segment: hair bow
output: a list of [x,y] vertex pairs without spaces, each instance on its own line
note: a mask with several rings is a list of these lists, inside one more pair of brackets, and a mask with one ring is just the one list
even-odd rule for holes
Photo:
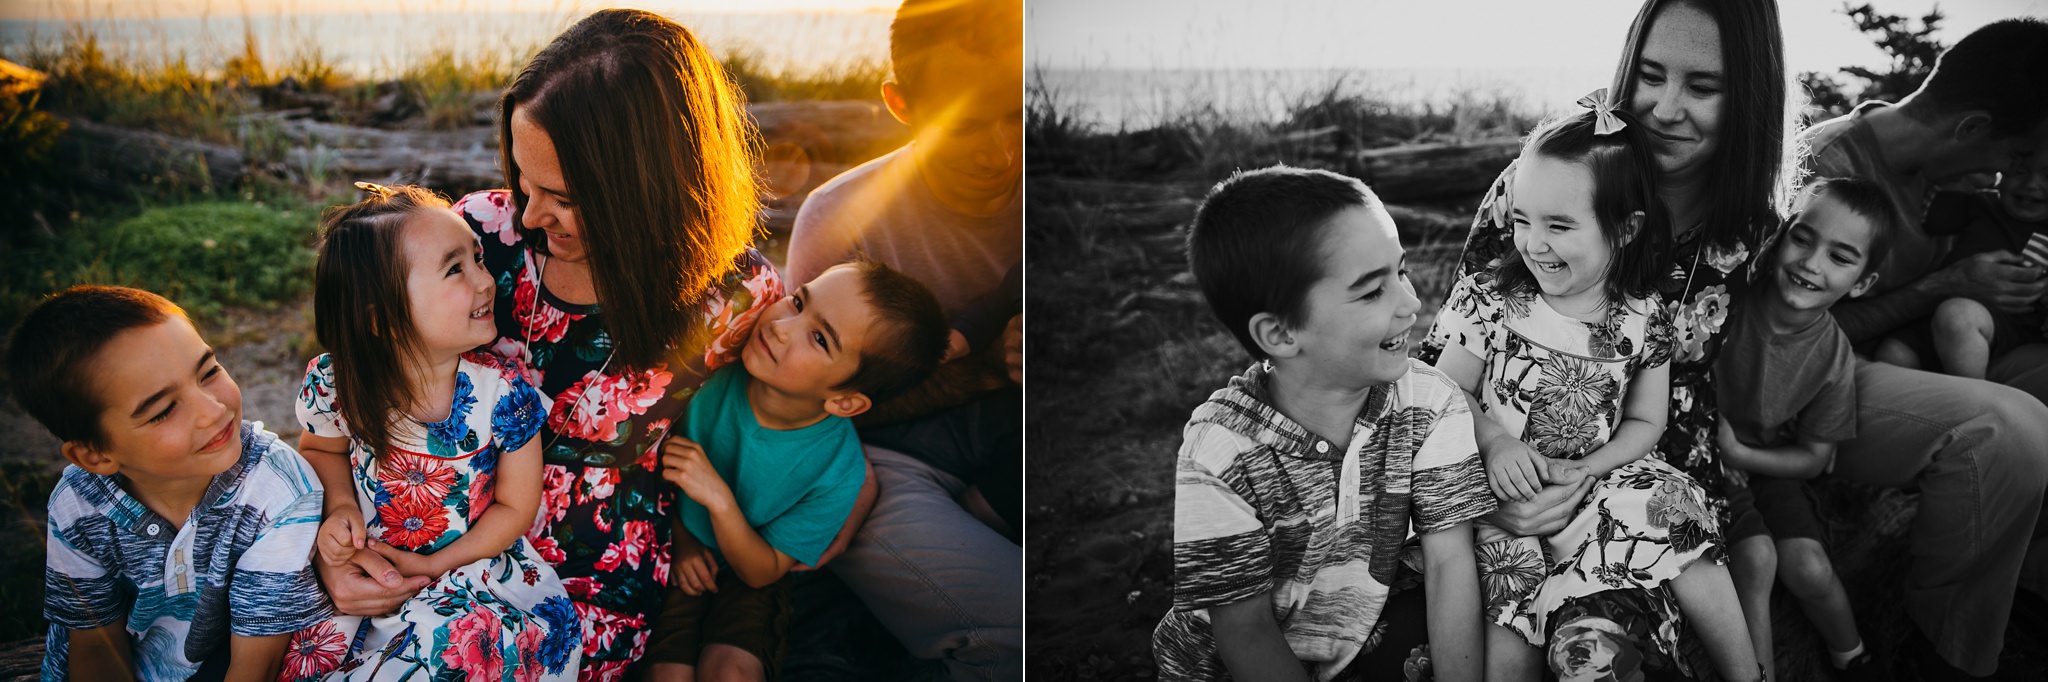
[[381,197],[389,197],[395,194],[395,190],[383,185],[364,181],[358,181],[353,184],[357,189],[377,195]]
[[1622,130],[1626,125],[1616,114],[1617,107],[1607,98],[1607,88],[1600,88],[1576,101],[1578,105],[1592,110],[1595,115],[1595,135],[1603,136]]

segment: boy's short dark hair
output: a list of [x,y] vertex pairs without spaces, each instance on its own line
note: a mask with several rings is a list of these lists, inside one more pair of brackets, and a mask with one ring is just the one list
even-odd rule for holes
[[1271,313],[1290,326],[1300,324],[1306,292],[1322,275],[1322,227],[1337,213],[1353,207],[1378,208],[1382,203],[1366,185],[1357,179],[1327,171],[1280,166],[1236,173],[1212,188],[1197,210],[1187,240],[1188,265],[1215,316],[1249,353],[1260,360],[1269,357],[1253,340],[1248,323],[1258,313]]
[[2033,18],[2014,18],[1988,24],[1968,34],[1938,57],[1935,68],[1915,94],[1915,100],[1925,98],[1935,110],[1943,112],[1982,110],[1990,113],[1992,134],[1999,139],[2027,134],[2048,118],[2048,75],[2048,22]]
[[851,267],[860,276],[866,300],[873,309],[875,316],[860,354],[860,365],[855,374],[834,388],[861,392],[876,406],[920,384],[936,369],[946,351],[950,334],[948,319],[933,294],[920,282],[879,262],[867,260],[857,260],[837,267]]
[[1803,191],[1808,194],[1807,203],[1824,196],[1840,203],[1852,212],[1869,220],[1873,226],[1862,273],[1876,272],[1889,258],[1893,234],[1905,223],[1900,213],[1890,200],[1883,187],[1876,182],[1865,178],[1842,177],[1838,178],[1821,178],[1810,181]]
[[1022,43],[1022,4],[1016,0],[905,0],[896,12],[890,25],[889,45],[892,75],[899,88],[908,94],[917,92],[917,80],[930,52],[939,46],[949,43],[957,44],[970,54],[986,57],[999,55],[1003,49]]
[[106,442],[98,420],[106,407],[93,389],[90,372],[96,357],[109,341],[126,330],[163,323],[172,315],[185,316],[183,309],[153,292],[128,287],[85,285],[72,287],[42,302],[24,318],[13,333],[6,356],[15,401],[60,440],[100,447]]

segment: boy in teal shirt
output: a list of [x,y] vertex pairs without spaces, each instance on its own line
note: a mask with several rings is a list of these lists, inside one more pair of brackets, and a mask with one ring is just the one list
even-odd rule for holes
[[740,365],[718,369],[692,400],[680,429],[664,445],[663,476],[683,490],[677,515],[686,533],[677,533],[673,589],[648,652],[653,680],[688,679],[725,671],[759,679],[770,678],[778,666],[789,621],[786,574],[798,565],[816,565],[843,525],[859,493],[865,470],[861,445],[850,418],[922,381],[941,360],[949,333],[947,321],[931,293],[914,280],[878,263],[859,262],[833,267],[762,313],[742,351]]

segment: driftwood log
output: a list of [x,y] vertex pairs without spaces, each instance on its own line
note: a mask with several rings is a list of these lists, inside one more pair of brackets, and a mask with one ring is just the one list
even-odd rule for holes
[[[121,197],[139,185],[170,189],[230,191],[252,175],[317,184],[342,178],[419,184],[454,195],[502,185],[495,125],[481,125],[449,130],[365,127],[318,121],[313,107],[250,114],[239,121],[241,144],[234,146],[203,142],[152,131],[122,128],[80,119],[67,119],[72,131],[60,140],[55,156],[83,191]],[[763,102],[749,107],[761,130],[764,146],[763,175],[769,180],[771,224],[780,221],[808,191],[840,172],[906,143],[909,129],[894,120],[878,101]]]
[[1519,153],[1522,144],[1513,138],[1466,144],[1423,144],[1366,150],[1353,153],[1339,170],[1363,180],[1383,199],[1390,202],[1428,202],[1461,198],[1475,201],[1482,196],[1495,178]]

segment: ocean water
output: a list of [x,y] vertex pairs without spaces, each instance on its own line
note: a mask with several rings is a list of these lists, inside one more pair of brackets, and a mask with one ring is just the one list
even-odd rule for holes
[[[149,60],[182,57],[196,68],[218,68],[228,56],[242,53],[245,33],[253,36],[265,65],[283,65],[304,50],[317,49],[327,61],[358,77],[391,77],[434,50],[453,50],[458,56],[503,58],[515,66],[586,12],[512,13],[454,12],[194,17],[149,19],[49,20],[0,20],[0,56],[20,61],[34,46],[55,47],[76,27],[88,29],[111,55]],[[889,12],[821,13],[775,14],[664,14],[691,28],[716,55],[749,52],[773,66],[813,71],[847,63],[886,60]]]
[[1612,72],[1606,69],[1177,69],[1112,69],[1090,70],[1033,68],[1026,78],[1037,96],[1050,97],[1058,107],[1097,127],[1143,129],[1188,116],[1220,115],[1227,121],[1276,122],[1302,103],[1314,101],[1330,90],[1366,96],[1389,104],[1441,110],[1455,103],[1505,101],[1512,109],[1540,115],[1563,111],[1584,95],[1607,84]]

